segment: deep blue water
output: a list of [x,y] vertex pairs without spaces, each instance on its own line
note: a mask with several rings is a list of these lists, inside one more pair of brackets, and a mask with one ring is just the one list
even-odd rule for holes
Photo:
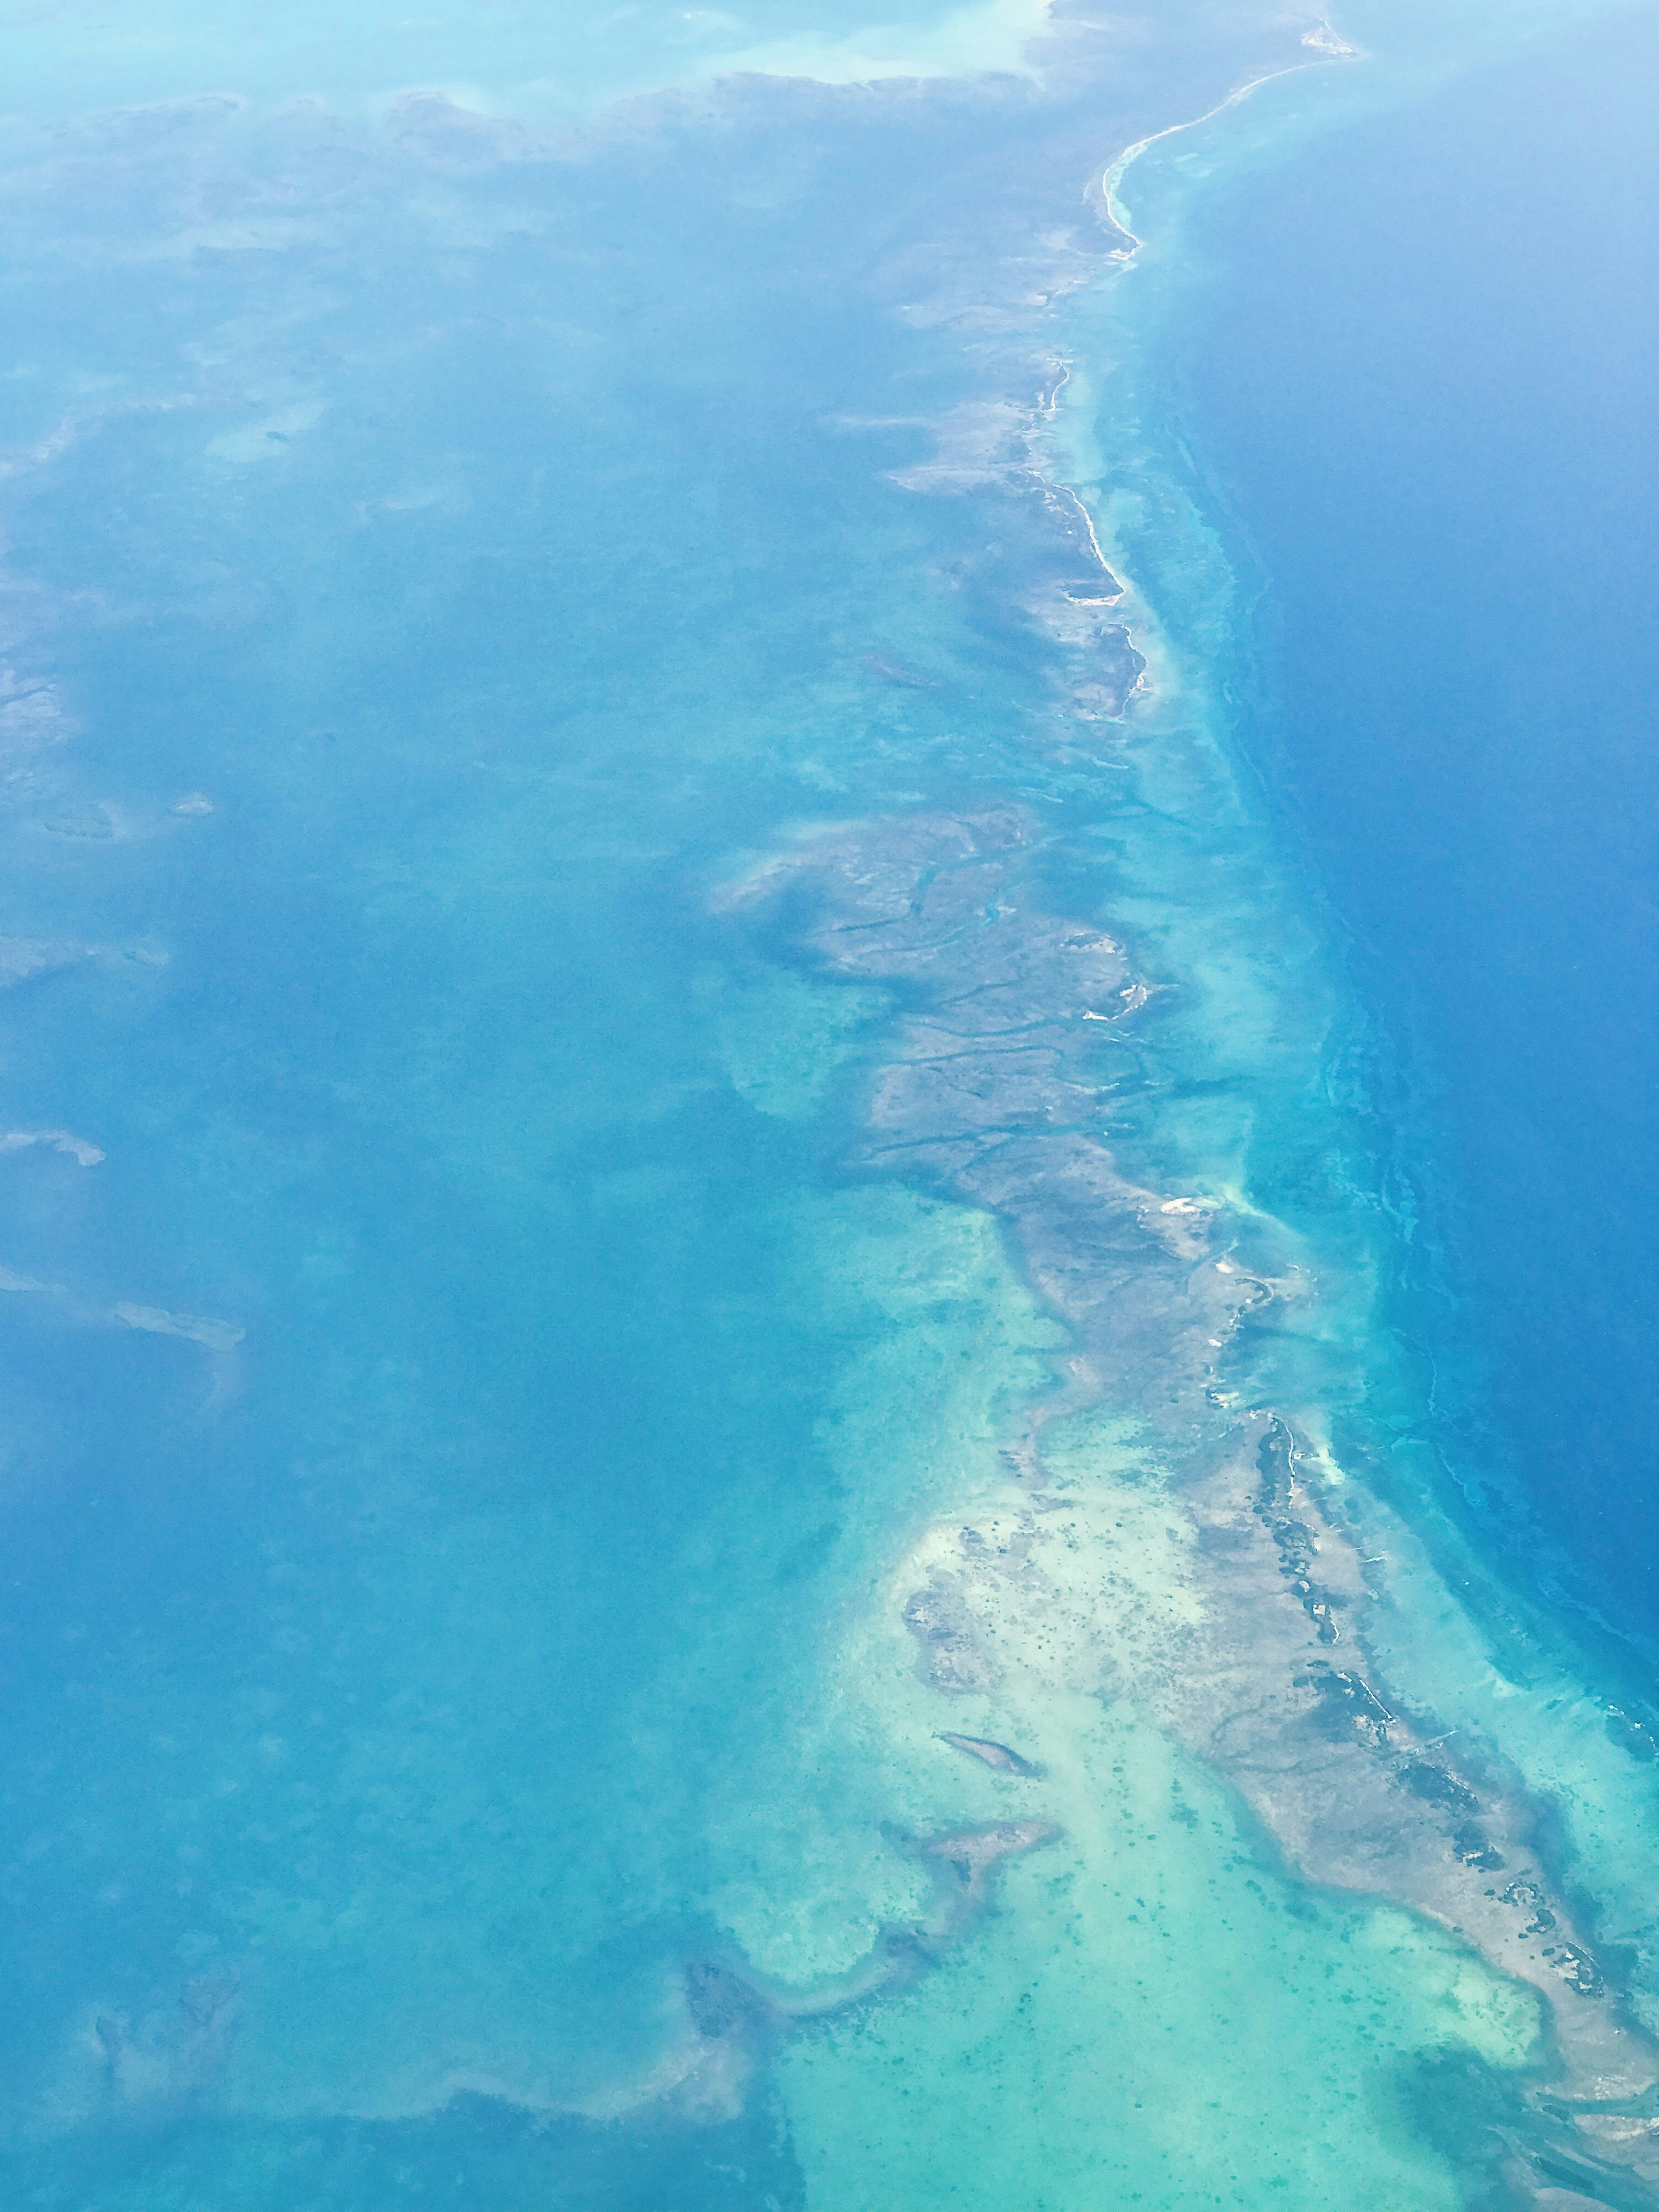
[[[1080,213],[1103,96],[1062,70],[1029,82],[886,94],[756,82],[602,123],[587,140],[466,112],[358,111],[361,53],[331,57],[340,107],[162,109],[22,135],[5,176],[5,781],[0,790],[0,1390],[6,1607],[0,2190],[35,2212],[1059,2209],[1330,2203],[1334,2174],[1356,2212],[1446,2208],[1480,2185],[1515,2081],[1535,2061],[1533,2004],[1439,1932],[1374,1899],[1316,1893],[1204,1761],[1113,1684],[1188,1591],[1182,1507],[1104,1414],[1069,1452],[1081,1656],[1021,1656],[986,1730],[1050,1729],[1047,1771],[1016,1783],[945,1748],[900,1609],[912,1547],[1007,1492],[1022,1412],[1052,1385],[1064,1340],[988,1213],[865,1169],[868,1063],[894,1048],[892,1000],[832,980],[802,950],[799,913],[734,921],[712,888],[808,822],[866,821],[1012,795],[1054,835],[1023,896],[1122,931],[1162,990],[1111,1110],[1125,1165],[1158,1188],[1220,1190],[1313,1215],[1339,1354],[1288,1331],[1276,1377],[1316,1411],[1335,1357],[1366,1370],[1319,1042],[1329,1010],[1328,917],[1246,809],[1205,718],[1212,669],[1152,702],[1130,775],[1125,731],[1063,720],[1051,640],[1029,618],[1054,570],[1020,466],[923,496],[893,474],[987,397],[1028,410],[1082,325],[1033,319],[1013,368],[994,350],[1035,228]],[[1201,204],[1147,436],[1171,428],[1231,500],[1240,561],[1268,580],[1269,692],[1288,704],[1251,734],[1419,1099],[1402,1148],[1452,1251],[1455,1327],[1432,1270],[1400,1308],[1474,1376],[1507,1310],[1482,1286],[1503,1263],[1571,1285],[1547,1238],[1587,1165],[1483,1213],[1481,1174],[1517,1188],[1547,1069],[1637,1093],[1632,1053],[1552,1037],[1530,1073],[1498,1082],[1475,985],[1571,995],[1494,902],[1532,818],[1500,805],[1535,726],[1534,794],[1586,684],[1640,662],[1626,637],[1576,656],[1613,600],[1561,554],[1562,459],[1526,543],[1516,503],[1535,474],[1519,391],[1477,393],[1486,340],[1457,330],[1401,340],[1492,279],[1492,230],[1524,276],[1564,283],[1534,149],[1507,154],[1558,64],[1370,126]],[[692,2019],[687,1966],[734,1960],[809,2004],[932,1894],[910,1844],[1030,1805],[1066,1831],[915,1985],[767,2041],[753,2076],[727,2079]],[[1206,11],[1165,49],[1112,53],[1113,148],[1300,50],[1284,24]],[[1173,634],[1213,574],[1151,496],[1137,574]],[[1545,917],[1607,887],[1597,866],[1524,878]],[[1424,229],[1433,179],[1468,180],[1465,225]],[[1484,586],[1457,548],[1503,509]],[[1438,502],[1401,520],[1402,455]],[[507,81],[521,17],[483,40]],[[1406,222],[1389,192],[1404,167],[1423,204]]]
[[1506,1530],[1523,1576],[1565,1582],[1611,1625],[1647,1640],[1659,1632],[1659,1302],[1652,1259],[1659,1182],[1659,634],[1655,620],[1659,446],[1659,24],[1644,11],[1616,15],[1468,80],[1419,109],[1315,141],[1238,191],[1199,202],[1190,237],[1206,270],[1165,338],[1195,463],[1209,474],[1244,572],[1257,578],[1265,701],[1252,743],[1271,798],[1304,840],[1365,998],[1382,1014],[1399,1084],[1381,1111],[1403,1116],[1399,1165],[1418,1185],[1443,1265],[1421,1258],[1397,1312],[1401,1326],[1437,1359],[1441,1439],[1492,1528]]

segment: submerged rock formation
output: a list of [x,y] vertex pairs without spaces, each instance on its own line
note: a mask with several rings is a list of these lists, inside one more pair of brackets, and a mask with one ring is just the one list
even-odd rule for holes
[[[1230,1779],[1304,1875],[1336,1888],[1396,1901],[1442,1924],[1547,2002],[1559,2074],[1528,2122],[1537,2137],[1515,2153],[1529,2195],[1570,2175],[1596,2202],[1595,2173],[1620,2205],[1659,2185],[1659,2054],[1613,1988],[1538,1848],[1539,1810],[1512,1777],[1396,1711],[1367,1649],[1367,1614],[1381,1586],[1346,1522],[1339,1484],[1290,1407],[1241,1405],[1229,1384],[1229,1350],[1246,1315],[1307,1286],[1272,1277],[1242,1257],[1241,1221],[1214,1193],[1152,1191],[1121,1172],[1104,1133],[1114,1096],[1138,1079],[1111,1046],[1154,994],[1114,937],[1046,911],[1030,889],[1031,823],[1016,806],[960,814],[920,813],[830,830],[760,867],[725,895],[733,910],[790,888],[812,908],[805,944],[825,971],[898,989],[904,1010],[871,1079],[860,1157],[866,1168],[924,1180],[1004,1219],[1035,1285],[1072,1334],[1066,1381],[1008,1454],[1018,1485],[1013,1505],[935,1536],[903,1611],[926,1678],[946,1698],[986,1692],[1003,1677],[1006,1654],[1041,1649],[1056,1684],[1124,1698]],[[1133,1587],[1117,1572],[1112,1536],[1074,1487],[1049,1485],[1042,1431],[1058,1415],[1097,1398],[1131,1413],[1156,1441],[1183,1521],[1184,1537],[1162,1589]],[[1032,1770],[1003,1745],[950,1733],[943,1740],[1011,1774]],[[975,1893],[982,1856],[957,1852]]]

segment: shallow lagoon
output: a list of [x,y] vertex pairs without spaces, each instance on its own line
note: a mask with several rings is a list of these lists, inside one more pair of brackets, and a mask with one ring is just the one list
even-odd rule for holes
[[[318,112],[152,114],[31,148],[12,191],[52,221],[16,271],[29,341],[7,507],[17,690],[5,930],[25,942],[5,1039],[13,1127],[72,1132],[103,1161],[36,1144],[8,1157],[8,1345],[12,1634],[9,2164],[20,2199],[43,2206],[718,2203],[1328,2202],[1492,2201],[1540,2033],[1535,1997],[1398,1906],[1309,1886],[1237,1792],[1090,1655],[1005,1631],[995,1685],[947,1697],[921,1674],[904,1602],[943,1543],[1030,1505],[1007,1457],[1074,1349],[991,1212],[864,1156],[870,1085],[915,996],[904,980],[837,977],[811,947],[817,892],[733,914],[725,890],[810,825],[955,814],[1008,794],[1046,821],[1009,899],[1118,933],[1157,989],[1140,1029],[1087,1048],[1097,1125],[1134,1175],[1263,1217],[1251,1255],[1340,1276],[1313,1322],[1246,1331],[1228,1387],[1295,1401],[1363,1475],[1376,1401],[1411,1397],[1369,1294],[1394,1228],[1365,1191],[1366,1145],[1319,1073],[1352,1006],[1314,905],[1231,756],[1223,672],[1242,602],[1146,416],[1110,400],[1136,295],[1091,291],[1058,325],[1011,294],[1010,258],[1100,123],[1016,85],[902,98],[758,86],[630,114],[583,152],[425,101],[372,131]],[[1202,1604],[1177,1453],[1110,1405],[1045,1432],[1048,1492],[1073,1517],[1077,1613],[1149,1682]],[[1155,704],[1130,730],[1056,712],[1066,653],[1028,612],[1058,558],[999,406],[1011,355],[1039,345],[1074,354],[1048,447],[1132,580]],[[1547,1771],[1534,1729],[1501,1753],[1599,1811],[1603,1894],[1639,1886],[1640,1781],[1569,1682]],[[1492,1661],[1416,1552],[1372,1634],[1421,1711],[1498,1729],[1446,1704]],[[1207,106],[1279,36],[1244,23],[1181,75],[1146,69],[1114,143]],[[975,1919],[917,1841],[1024,1820],[1063,1832],[1002,1864]],[[1020,1745],[1042,1774],[1002,1777],[939,1741],[941,1727]],[[886,1978],[884,1930],[950,1923],[924,1972]],[[123,1305],[246,1331],[232,1350],[121,1322]],[[1059,270],[1101,276],[1097,225]],[[710,2000],[691,1960],[759,1995]],[[1425,1480],[1415,1523],[1447,1560]]]

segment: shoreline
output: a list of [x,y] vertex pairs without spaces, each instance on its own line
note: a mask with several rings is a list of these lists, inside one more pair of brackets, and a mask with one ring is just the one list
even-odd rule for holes
[[[1526,2069],[1534,2141],[1516,2149],[1507,2182],[1543,2203],[1563,2185],[1659,2191],[1659,2138],[1645,2112],[1659,2090],[1659,2049],[1622,1991],[1612,1990],[1540,1839],[1548,1800],[1452,1716],[1413,1717],[1367,1643],[1366,1624],[1400,1596],[1375,1571],[1409,1553],[1415,1578],[1440,1584],[1419,1534],[1374,1492],[1358,1498],[1316,1415],[1222,1388],[1220,1364],[1261,1303],[1317,1293],[1231,1258],[1241,1237],[1289,1239],[1285,1228],[1217,1191],[1167,1198],[1124,1182],[1107,1147],[1076,1133],[1087,1113],[1063,1023],[1101,1023],[1097,976],[1051,1004],[1022,1006],[997,1046],[932,1010],[959,916],[928,945],[911,937],[950,866],[975,876],[975,908],[1027,832],[1005,837],[1008,809],[992,806],[988,848],[975,817],[893,817],[806,838],[720,902],[736,908],[791,879],[810,887],[821,917],[805,942],[823,974],[906,986],[914,1001],[873,1080],[862,1164],[917,1177],[1005,1220],[1023,1249],[1025,1279],[1078,1340],[1071,1385],[1037,1406],[1009,1453],[1028,1515],[1019,1574],[1028,1577],[1055,1504],[1043,1471],[1043,1431],[1087,1407],[1136,1399],[1110,1336],[1091,1332],[1103,1272],[1066,1244],[1111,1211],[1145,1237],[1141,1271],[1175,1255],[1208,1285],[1199,1307],[1218,1360],[1170,1376],[1169,1346],[1137,1341],[1182,1414],[1168,1438],[1188,1462],[1174,1486],[1202,1527],[1248,1565],[1204,1586],[1212,1616],[1232,1624],[1210,1651],[1207,1680],[1237,1679],[1227,1747],[1169,1674],[1144,1693],[1170,1732],[1227,1778],[1302,1876],[1334,1893],[1396,1904],[1443,1929],[1544,2004],[1548,2053]],[[947,1552],[902,1609],[937,1690],[948,1698],[987,1687],[988,1580],[1006,1616],[1010,1573],[985,1566],[986,1538],[959,1556]],[[1140,665],[1107,713],[1081,714],[1077,684],[1059,719],[1119,723],[1154,695],[1135,629],[1156,653],[1158,629],[1119,550],[1109,554],[1084,495],[1036,456],[1036,436],[1074,381],[1064,360],[1020,434],[1028,470],[1047,500],[1068,501],[1107,579],[1116,633]],[[1141,244],[1117,214],[1114,188],[1137,155],[1313,63],[1257,77],[1201,116],[1139,140],[1101,174],[1098,204],[1128,243],[1109,258],[1125,266]],[[1041,968],[1056,926],[1121,951],[1090,921],[1034,921]],[[999,986],[963,971],[942,1003],[955,1010]],[[1100,648],[1052,615],[1042,625],[1063,654]],[[1071,1231],[1056,1226],[1047,1182],[1070,1180]],[[1018,894],[999,887],[988,904],[1002,918],[1020,912]],[[1213,1273],[1238,1276],[1240,1297],[1216,1293]],[[1121,1309],[1137,1270],[1110,1274]],[[1051,1055],[1046,1073],[1028,1065],[1034,1044]],[[1307,1625],[1287,1626],[1288,1599]]]
[[1121,153],[1085,191],[1085,198],[1098,207],[1107,223],[1127,240],[1125,246],[1111,249],[1110,258],[1120,263],[1130,262],[1144,244],[1125,220],[1115,199],[1116,191],[1128,168],[1150,147],[1206,124],[1240,103],[1262,86],[1327,63],[1364,58],[1362,50],[1331,33],[1329,24],[1323,21],[1304,35],[1302,44],[1314,50],[1309,60],[1264,73],[1240,86],[1205,112],[1146,135]]
[[[1659,2051],[1607,1981],[1533,1837],[1538,1816],[1523,1784],[1456,1742],[1458,1730],[1412,1719],[1368,1646],[1380,1560],[1417,1548],[1412,1532],[1375,1497],[1358,1498],[1293,1413],[1237,1400],[1232,1345],[1267,1304],[1311,1292],[1244,1249],[1285,1234],[1201,1191],[1172,1196],[1125,1180],[1105,1145],[1087,1133],[1088,1014],[1116,994],[1124,1024],[1146,1004],[1121,946],[1095,927],[1028,905],[1020,879],[1040,841],[1019,809],[1004,805],[969,818],[919,815],[829,830],[730,888],[720,903],[733,913],[794,885],[814,893],[820,916],[807,941],[826,974],[904,988],[911,1006],[874,1073],[860,1159],[866,1171],[924,1182],[1005,1220],[1022,1252],[1027,1281],[1070,1332],[1069,1381],[1032,1408],[1011,1446],[1008,1498],[937,1522],[890,1584],[931,1687],[946,1702],[995,1695],[1010,1640],[1042,1643],[1040,1623],[1076,1615],[1073,1638],[1099,1657],[1113,1690],[1230,1783],[1301,1876],[1335,1894],[1401,1906],[1439,1927],[1546,2006],[1553,2065],[1533,2065],[1540,2156],[1659,2185],[1659,2149],[1650,2126],[1617,2110],[1659,2087]],[[1074,1486],[1056,1487],[1045,1460],[1047,1431],[1092,1409],[1128,1410],[1163,1455],[1170,1505],[1192,1531],[1188,1565],[1163,1597],[1181,1616],[1152,1646],[1132,1623],[1077,1614],[1075,1571],[1056,1552],[1085,1544],[1109,1585],[1110,1540],[1083,1536]],[[963,923],[988,907],[999,917],[991,947]],[[1054,1764],[1058,1746],[1021,1740],[1020,1761]]]
[[[468,767],[433,723],[434,811],[498,785],[501,845],[443,855],[441,916],[398,908],[394,943],[430,954],[419,986],[441,1012],[459,951],[467,1006],[507,981],[506,946],[537,985],[574,958],[614,890],[633,967],[574,995],[556,1055],[527,1030],[523,1064],[473,1100],[467,1060],[417,1063],[390,1036],[368,1103],[441,1106],[444,1184],[516,1208],[556,1164],[571,1263],[518,1250],[475,1206],[478,1252],[501,1259],[483,1296],[557,1329],[557,1266],[592,1273],[614,1341],[648,1312],[618,1382],[666,1434],[705,1377],[780,1376],[800,1394],[775,1431],[744,1401],[684,1468],[714,1503],[614,1600],[644,1626],[617,1656],[617,1717],[567,1726],[564,1687],[586,1656],[555,1610],[571,1547],[588,1526],[503,1508],[470,1471],[568,1431],[541,1401],[522,1425],[449,1422],[448,1369],[408,1386],[410,1472],[374,1493],[385,1522],[433,1528],[433,1570],[385,1553],[380,1523],[362,1536],[372,1574],[343,1613],[459,1715],[452,1757],[403,1706],[386,1713],[290,1858],[248,1902],[223,1895],[245,1848],[216,1802],[178,1825],[200,1848],[204,1903],[164,1887],[103,1944],[49,2124],[100,2140],[170,2114],[225,2130],[428,2120],[461,2100],[725,2155],[722,2125],[759,2135],[830,2048],[885,2039],[928,2096],[931,2148],[955,2194],[1018,2202],[994,2183],[988,2106],[1051,2122],[1055,2143],[1154,2166],[1158,2124],[1189,2076],[1229,2103],[1186,2113],[1214,2191],[1316,2141],[1419,2154],[1434,2187],[1380,2188],[1363,2211],[1410,2202],[1441,2212],[1437,2137],[1361,2112],[1368,2092],[1486,2068],[1516,2108],[1523,2137],[1571,2161],[1597,2127],[1644,2150],[1639,2111],[1577,2126],[1571,2098],[1587,2083],[1638,2106],[1607,1967],[1619,1956],[1536,1771],[1462,1686],[1504,1662],[1467,1604],[1460,1643],[1434,1609],[1457,1588],[1426,1518],[1356,1445],[1374,1233],[1343,1241],[1255,1173],[1287,1095],[1283,1016],[1309,1079],[1330,1066],[1329,977],[1293,882],[1266,849],[1218,694],[1231,615],[1188,606],[1181,489],[1159,508],[1140,454],[1076,466],[1098,356],[1086,319],[1053,311],[1127,263],[1079,206],[1091,148],[1210,97],[1279,52],[1265,36],[1154,60],[1138,101],[1101,125],[1095,76],[1034,107],[994,195],[945,171],[961,230],[921,252],[913,212],[878,274],[887,290],[866,319],[945,329],[940,345],[905,341],[902,367],[933,364],[933,417],[867,378],[887,443],[824,464],[856,531],[815,532],[787,466],[801,410],[746,432],[757,543],[778,526],[794,570],[752,604],[746,577],[719,596],[722,520],[702,534],[708,613],[663,695],[649,663],[676,618],[653,544],[666,486],[712,481],[678,429],[611,544],[574,504],[572,575],[610,574],[634,668],[598,622],[592,718],[545,786],[544,666],[500,639],[503,709]],[[185,1392],[206,1357],[216,1398],[250,1349],[250,1401],[277,1443],[300,1396],[276,1370],[306,1309],[157,1267],[82,1311],[45,1267],[25,1316],[108,1334],[94,1349]],[[842,2128],[815,2204],[930,2202],[929,2183],[855,2183],[867,2110],[855,2062],[798,2139]],[[354,1844],[349,1820],[395,1771],[428,1795],[431,1855],[405,1890],[348,1863],[396,1863],[386,1837]],[[317,1747],[276,1778],[285,1741],[246,1736],[247,1820],[313,1784],[335,1742],[357,1742],[343,1689],[316,1691]],[[145,1996],[140,1937],[196,1923],[224,1936],[230,1996],[200,1976]],[[79,1111],[21,1111],[9,1144],[98,1195]],[[976,1986],[994,2097],[945,2081],[952,2006]],[[137,1730],[88,1723],[82,1770],[151,1792]],[[788,209],[750,211],[757,268],[828,234]],[[702,909],[709,852],[763,855],[724,896],[739,949]],[[179,1170],[180,1153],[135,1146],[118,1114],[106,1139],[130,1186]],[[557,888],[503,882],[501,855],[537,840],[560,848]],[[1291,1127],[1324,1174],[1346,1138],[1338,1104]],[[1118,2078],[1116,2107],[1054,2071],[1064,2044]],[[178,1771],[198,1778],[221,1740],[215,1681]],[[1522,2047],[1543,2003],[1563,2009],[1567,2062]],[[396,754],[366,744],[364,798],[404,789]],[[1005,187],[1034,144],[1049,169],[1033,188],[1054,228]],[[567,1050],[580,1114],[617,1111],[614,1140],[565,1127]],[[38,1901],[94,1923],[56,1867],[28,1878]],[[172,1845],[160,1821],[125,1844],[137,1886]],[[296,753],[296,827],[337,772]],[[666,925],[687,934],[671,1005],[653,968]],[[297,1916],[365,1898],[313,1954]],[[474,536],[521,557],[496,525],[485,449]],[[330,1526],[320,1492],[295,1498],[295,1552]],[[705,326],[701,295],[665,360],[694,369]],[[321,1239],[318,1296],[337,1299],[350,1248]],[[266,1680],[307,1686],[311,1661],[276,1644]],[[193,1726],[196,1678],[146,1697]],[[887,465],[921,427],[939,434],[934,464]],[[722,317],[746,341],[772,331],[770,301]],[[389,1296],[380,1346],[429,1325]],[[246,971],[200,932],[190,972]],[[40,1978],[43,2046],[71,1977]],[[1194,538],[1194,605],[1215,581],[1214,548]],[[902,101],[863,143],[907,149]],[[892,489],[968,495],[923,518]],[[595,1510],[595,1576],[611,1571],[612,1522]],[[428,1470],[428,1409],[457,1443]],[[1054,2182],[1054,2198],[1086,2203],[1093,2176]],[[317,1586],[300,1583],[300,1626],[323,1617]],[[325,1100],[319,1143],[353,1126]],[[641,276],[658,266],[648,224],[636,241]]]

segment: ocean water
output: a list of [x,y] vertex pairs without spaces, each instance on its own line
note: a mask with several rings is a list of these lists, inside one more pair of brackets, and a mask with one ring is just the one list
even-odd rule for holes
[[1407,1291],[1403,1316],[1446,1372],[1437,1401],[1447,1448],[1489,1534],[1513,1511],[1519,1562],[1559,1601],[1632,1642],[1631,1664],[1650,1678],[1656,1611],[1650,1313],[1645,1224],[1652,1212],[1652,627],[1645,614],[1654,557],[1656,172],[1647,118],[1659,72],[1651,17],[1625,10],[1574,32],[1410,115],[1339,138],[1237,199],[1211,201],[1187,248],[1208,273],[1169,331],[1170,368],[1248,568],[1260,578],[1273,699],[1259,744],[1263,778],[1303,823],[1369,1000],[1401,1044],[1403,1092],[1426,1091],[1407,1163],[1446,1274],[1436,1282],[1425,1257]]
[[[59,2212],[454,2207],[1376,2206],[1645,2202],[1653,1765],[1629,1691],[1535,1605],[1513,1530],[1558,1528],[1540,1475],[1497,1526],[1458,1487],[1500,1468],[1498,1399],[1460,1427],[1431,1385],[1500,1340],[1474,1290],[1458,1119],[1479,1100],[1372,939],[1307,672],[1322,575],[1302,507],[1272,536],[1301,365],[1329,400],[1353,318],[1330,285],[1325,356],[1297,353],[1270,286],[1343,161],[1358,224],[1412,131],[1453,167],[1560,69],[1509,10],[1344,26],[1376,60],[1328,63],[1289,25],[1245,10],[1167,12],[1125,46],[1063,14],[1029,47],[1013,17],[435,20],[414,58],[305,26],[234,49],[182,13],[126,36],[47,17],[8,144],[3,1013],[6,2003],[0,2154],[9,2202]],[[1114,157],[1279,69],[1250,99],[1139,155],[1101,216]],[[788,40],[799,76],[712,74]]]

